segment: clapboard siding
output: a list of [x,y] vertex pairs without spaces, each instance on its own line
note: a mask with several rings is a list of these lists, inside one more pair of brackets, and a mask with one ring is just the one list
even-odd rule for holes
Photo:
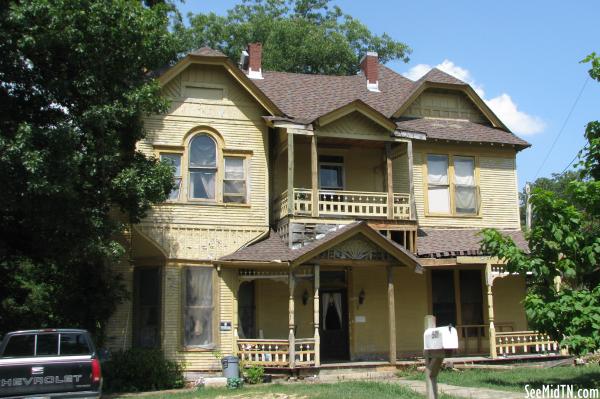
[[[496,151],[488,149],[481,149],[465,147],[462,151],[454,147],[450,148],[439,145],[434,148],[420,149],[414,153],[414,166],[413,170],[415,191],[415,199],[419,226],[430,227],[489,228],[499,228],[516,229],[520,228],[519,213],[517,203],[518,192],[516,178],[516,168],[515,155],[503,150]],[[440,154],[447,153],[461,153],[478,157],[480,170],[481,215],[476,217],[426,216],[424,194],[425,185],[424,166],[427,154],[432,152]]]
[[[183,346],[183,299],[182,295],[184,272],[187,266],[212,268],[210,260],[233,252],[268,229],[268,188],[269,174],[267,162],[267,151],[269,144],[268,129],[262,117],[267,113],[229,74],[222,66],[194,65],[183,71],[163,87],[163,94],[171,100],[171,109],[164,115],[152,115],[144,119],[146,135],[137,145],[138,150],[150,156],[157,156],[160,151],[177,151],[177,147],[185,149],[193,132],[205,129],[217,135],[221,144],[219,150],[247,155],[249,204],[243,206],[219,203],[199,203],[186,200],[187,175],[184,164],[181,200],[154,206],[136,230],[165,255],[163,273],[161,346],[167,357],[182,362],[188,371],[220,369],[220,365],[213,351],[187,351]],[[234,292],[237,288],[237,274],[233,271],[223,271],[216,279],[216,350],[226,354],[234,352],[232,331],[219,331],[218,324],[221,320],[233,321]],[[112,348],[125,348],[131,346],[131,303],[127,302],[120,306],[109,324],[109,336],[113,338]],[[124,274],[127,287],[132,290],[132,268],[126,263],[116,267]],[[143,259],[145,253],[135,253]],[[205,94],[207,98],[196,98]]]
[[334,135],[339,137],[346,136],[358,136],[356,137],[364,136],[367,138],[370,136],[385,138],[389,136],[389,132],[381,126],[369,118],[359,112],[355,111],[319,128],[315,131],[317,135]]

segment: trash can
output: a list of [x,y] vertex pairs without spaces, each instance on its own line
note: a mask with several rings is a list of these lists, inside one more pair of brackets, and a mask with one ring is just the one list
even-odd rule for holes
[[223,376],[227,378],[239,378],[239,361],[238,357],[229,355],[231,356],[224,356],[221,360],[223,371]]

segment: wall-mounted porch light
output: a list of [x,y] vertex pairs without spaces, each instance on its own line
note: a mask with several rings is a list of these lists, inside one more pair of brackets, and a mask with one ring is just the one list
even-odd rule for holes
[[361,289],[361,290],[358,296],[358,302],[359,306],[364,304],[366,294],[365,293],[364,289]]
[[309,297],[309,294],[307,289],[305,289],[302,296],[302,301],[303,305],[307,305]]

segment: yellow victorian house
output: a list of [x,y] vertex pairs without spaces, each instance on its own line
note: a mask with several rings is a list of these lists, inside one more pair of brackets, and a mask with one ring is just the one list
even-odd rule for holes
[[361,63],[361,73],[353,76],[325,76],[262,71],[260,44],[254,43],[243,53],[238,66],[220,52],[205,47],[193,52],[157,77],[172,105],[169,113],[145,118],[146,138],[137,144],[139,150],[172,163],[176,183],[168,201],[153,208],[148,217],[128,232],[129,257],[116,267],[133,294],[130,301],[122,304],[109,322],[109,340],[111,348],[160,347],[169,358],[183,362],[189,372],[206,372],[220,369],[215,353],[238,355],[247,364],[260,364],[270,368],[315,370],[332,363],[375,361],[391,364],[422,354],[423,316],[433,313],[439,325],[452,324],[458,328],[461,354],[491,356],[557,351],[556,344],[529,330],[521,301],[526,292],[526,276],[508,274],[500,261],[480,252],[478,232],[483,228],[498,228],[525,247],[519,220],[516,154],[530,145],[512,133],[467,84],[434,68],[416,83],[378,63],[377,54],[367,53]]

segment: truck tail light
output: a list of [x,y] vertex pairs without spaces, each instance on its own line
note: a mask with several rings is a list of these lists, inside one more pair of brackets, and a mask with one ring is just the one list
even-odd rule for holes
[[100,383],[101,379],[101,370],[100,363],[99,359],[95,358],[93,360],[92,358],[91,369],[92,369],[91,376],[92,383]]

